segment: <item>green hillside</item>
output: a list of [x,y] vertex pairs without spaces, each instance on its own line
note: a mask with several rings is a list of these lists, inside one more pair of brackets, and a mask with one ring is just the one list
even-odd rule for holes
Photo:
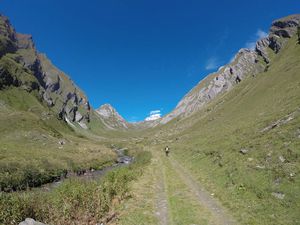
[[[0,102],[0,224],[17,224],[29,217],[47,224],[70,225],[76,224],[147,225],[204,224],[225,225],[234,224],[251,225],[300,224],[300,62],[300,45],[294,32],[297,26],[289,26],[290,20],[300,16],[296,15],[281,19],[285,27],[277,20],[269,39],[259,40],[261,50],[242,50],[235,60],[201,82],[185,97],[178,114],[173,114],[164,124],[159,121],[129,124],[108,104],[102,115],[91,108],[85,95],[68,76],[54,66],[46,56],[36,52],[31,36],[17,34],[10,25],[8,19],[0,15]],[[112,166],[120,156],[120,151],[135,158],[129,166]],[[240,83],[234,81],[236,74],[243,75]],[[170,156],[166,157],[163,149],[170,146]],[[89,178],[88,174],[96,171],[101,176]],[[181,112],[190,102],[192,111]],[[295,36],[289,37],[277,36],[282,33]],[[56,186],[51,186],[57,180],[62,181]],[[67,174],[73,175],[65,180]],[[264,41],[269,41],[266,48]]]
[[166,144],[172,148],[170,161],[176,160],[186,168],[194,179],[202,185],[219,200],[231,213],[237,220],[239,224],[300,224],[299,206],[300,200],[300,180],[299,176],[300,168],[300,90],[300,47],[294,36],[279,54],[274,57],[268,71],[246,79],[230,92],[216,99],[195,115],[187,119],[169,124],[162,128],[157,130],[156,138],[151,140],[158,143],[151,148],[162,150]]

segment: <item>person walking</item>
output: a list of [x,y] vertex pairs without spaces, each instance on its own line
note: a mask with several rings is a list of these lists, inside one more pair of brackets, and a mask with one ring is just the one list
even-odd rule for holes
[[167,145],[165,148],[165,153],[167,157],[168,157],[170,150],[170,149]]

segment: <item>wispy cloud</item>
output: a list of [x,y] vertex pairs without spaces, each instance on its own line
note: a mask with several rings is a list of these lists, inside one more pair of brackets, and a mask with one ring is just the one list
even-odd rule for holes
[[245,48],[252,50],[254,50],[256,45],[256,42],[254,41],[250,42],[248,42],[245,44]]
[[224,32],[219,34],[219,38],[216,43],[212,46],[208,46],[209,56],[210,56],[206,62],[205,65],[205,70],[215,70],[219,68],[222,64],[223,63],[223,59],[221,59],[218,57],[217,57],[219,50],[223,48],[225,43],[229,36],[229,32],[227,28],[223,31]]
[[160,118],[161,118],[161,110],[152,110],[151,112],[150,110],[149,116],[145,118],[145,121],[151,121],[156,120]]
[[206,63],[205,68],[207,70],[213,70],[218,68],[220,64],[220,63],[217,57],[213,56],[214,57],[209,58]]
[[255,49],[256,44],[257,40],[259,40],[268,36],[268,34],[264,31],[262,29],[258,29],[255,34],[250,40],[246,42],[245,47],[246,48],[253,50]]
[[268,33],[260,29],[258,29],[256,35],[258,38],[259,39],[260,39],[264,38],[268,36]]

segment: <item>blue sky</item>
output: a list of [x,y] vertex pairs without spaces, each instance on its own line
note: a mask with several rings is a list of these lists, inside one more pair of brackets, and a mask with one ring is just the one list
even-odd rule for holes
[[295,0],[254,0],[250,1],[232,0],[223,1],[213,0],[153,0],[149,1],[137,0],[63,0],[0,0],[0,12],[9,17],[12,23],[18,32],[32,34],[38,50],[45,53],[52,61],[58,67],[69,75],[87,95],[93,107],[98,108],[101,104],[108,103],[112,104],[124,118],[130,121],[144,120],[151,112],[159,110],[164,114],[170,112],[182,97],[204,77],[229,61],[240,48],[253,46],[253,42],[268,31],[270,25],[273,20],[290,14],[300,13],[300,3]]

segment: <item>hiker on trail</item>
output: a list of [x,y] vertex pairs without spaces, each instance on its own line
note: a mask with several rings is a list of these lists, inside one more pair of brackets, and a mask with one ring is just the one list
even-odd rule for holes
[[165,153],[168,158],[168,155],[170,151],[169,147],[167,145],[165,148]]
[[236,84],[240,83],[241,81],[241,79],[238,75],[235,80]]

